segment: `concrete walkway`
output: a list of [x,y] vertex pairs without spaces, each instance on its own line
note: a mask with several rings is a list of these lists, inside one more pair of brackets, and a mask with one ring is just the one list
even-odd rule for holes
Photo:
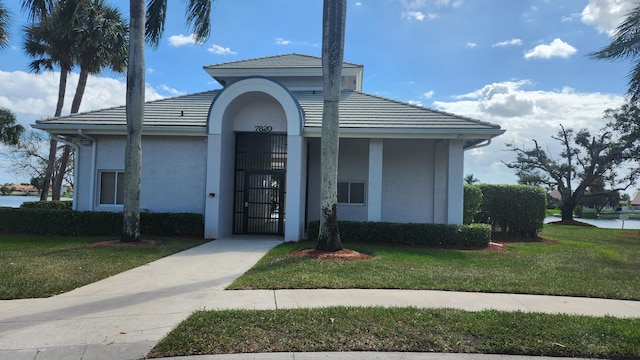
[[[251,267],[270,249],[282,242],[277,238],[248,238],[238,237],[213,241],[52,298],[0,301],[0,360],[41,359],[140,359],[175,326],[197,309],[280,309],[302,307],[343,306],[409,306],[439,308],[443,307],[458,308],[471,311],[487,309],[579,314],[597,316],[640,317],[640,302],[582,298],[527,295],[401,290],[284,290],[224,291],[225,287]],[[368,359],[383,358],[371,353],[278,353],[212,356],[200,356],[198,360],[215,359]],[[489,355],[384,353],[384,358],[399,359],[499,359],[503,357]]]

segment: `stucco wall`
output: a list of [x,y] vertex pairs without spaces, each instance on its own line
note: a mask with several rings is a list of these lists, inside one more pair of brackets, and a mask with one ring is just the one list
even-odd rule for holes
[[94,178],[92,174],[91,162],[92,156],[92,146],[79,145],[78,150],[75,156],[75,167],[78,171],[77,176],[79,177],[75,180],[74,189],[76,198],[75,201],[76,210],[83,211],[90,211],[91,209],[92,190],[91,186]]
[[430,140],[398,139],[387,139],[384,142],[383,159],[382,208],[382,221],[389,222],[408,222],[431,223],[434,217],[433,208],[434,180],[434,142]]
[[[369,139],[341,139],[339,146],[338,181],[361,181],[365,182],[365,189],[368,179],[369,143]],[[309,191],[308,195],[309,201],[308,212],[309,220],[319,220],[320,214],[320,139],[316,138],[309,139]],[[338,204],[338,216],[339,220],[367,221],[367,195],[365,192],[365,205]]]
[[[141,209],[147,209],[152,212],[184,212],[203,213],[205,196],[204,190],[206,163],[206,143],[203,137],[187,137],[145,136],[142,141],[143,155],[141,186]],[[100,171],[124,171],[124,153],[125,141],[124,137],[108,136],[96,137],[96,156],[95,193],[99,194],[99,177]],[[95,210],[104,211],[122,211],[122,205],[100,205],[97,195],[95,195]]]

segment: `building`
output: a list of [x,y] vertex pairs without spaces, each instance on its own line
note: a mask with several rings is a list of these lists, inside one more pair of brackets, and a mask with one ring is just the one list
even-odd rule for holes
[[[321,58],[294,53],[207,66],[203,69],[221,85],[219,89],[146,103],[142,140],[143,151],[141,208],[153,212],[188,212],[203,213],[205,221],[205,238],[215,238],[232,234],[270,234],[283,236],[287,242],[304,238],[306,223],[320,217],[320,140],[323,102]],[[498,125],[387,99],[362,92],[363,65],[344,62],[342,76],[343,88],[340,105],[340,148],[338,178],[339,218],[346,220],[461,224],[463,209],[463,174],[464,150],[489,144],[492,138],[505,132]],[[54,136],[71,140],[76,149],[74,208],[86,211],[122,211],[124,152],[126,137],[126,115],[124,106],[37,121],[34,127],[45,130]]]

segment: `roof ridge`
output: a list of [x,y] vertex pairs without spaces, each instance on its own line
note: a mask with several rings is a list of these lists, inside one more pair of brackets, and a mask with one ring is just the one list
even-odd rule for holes
[[[211,67],[223,67],[228,65],[241,63],[245,62],[249,62],[260,61],[269,59],[282,58],[288,56],[298,56],[303,57],[309,59],[314,59],[321,60],[320,56],[291,52],[293,53],[288,53],[272,55],[258,57],[240,60],[230,61],[221,63],[205,65],[203,66],[204,68]],[[343,65],[346,64],[350,66],[361,67],[364,65],[352,62],[343,61]]]

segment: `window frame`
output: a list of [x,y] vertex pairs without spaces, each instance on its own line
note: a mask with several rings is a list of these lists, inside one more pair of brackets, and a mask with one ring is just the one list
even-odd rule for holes
[[[98,185],[96,193],[97,201],[97,205],[100,207],[105,207],[122,208],[124,205],[124,199],[122,199],[122,203],[118,203],[118,192],[120,186],[123,192],[124,190],[124,169],[106,169],[98,171]],[[108,202],[104,203],[102,198],[103,194],[103,174],[113,174],[114,178],[114,187],[112,190],[113,200],[112,204]],[[117,181],[121,173],[122,181]]]
[[[338,200],[338,205],[359,206],[366,206],[367,202],[367,190],[366,181],[360,180],[339,180],[337,183],[337,188],[339,188],[341,184],[347,184],[347,202],[340,202],[339,197],[341,196],[337,196]],[[353,202],[352,195],[353,185],[362,185],[362,202]]]

